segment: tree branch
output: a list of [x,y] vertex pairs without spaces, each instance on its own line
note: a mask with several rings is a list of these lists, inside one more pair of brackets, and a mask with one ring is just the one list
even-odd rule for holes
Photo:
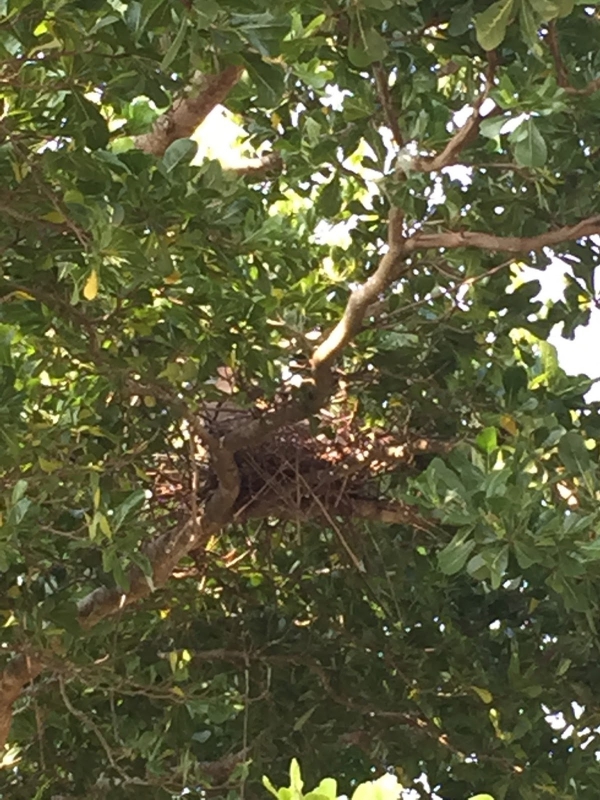
[[395,142],[399,148],[404,147],[404,138],[398,122],[398,117],[391,96],[389,85],[389,80],[381,62],[376,62],[373,66],[373,71],[375,79],[378,96],[383,108],[387,123],[392,133]]
[[588,96],[594,93],[600,89],[600,77],[589,82],[586,86],[579,88],[574,87],[569,85],[569,86],[564,87],[567,94],[575,96]]
[[569,85],[567,70],[561,55],[557,32],[556,21],[551,20],[548,25],[548,30],[547,39],[549,47],[555,66],[558,86],[565,88]]
[[13,712],[13,704],[21,694],[26,685],[33,681],[44,669],[45,663],[38,657],[33,655],[21,654],[11,660],[0,675],[0,750],[3,748],[9,734]]
[[316,349],[311,360],[313,371],[318,382],[319,376],[328,371],[342,351],[360,330],[367,310],[378,298],[400,275],[399,267],[406,254],[405,241],[403,234],[403,214],[398,208],[392,208],[389,215],[388,232],[388,250],[382,258],[374,274],[362,285],[352,292],[341,320],[321,345]]
[[586,86],[579,88],[574,87],[570,84],[568,71],[561,54],[557,30],[556,21],[552,20],[548,26],[547,42],[554,62],[556,73],[557,82],[560,87],[564,89],[567,94],[574,96],[588,96],[600,90],[600,77],[592,80]]
[[504,237],[482,232],[470,232],[454,231],[435,233],[426,233],[418,232],[406,240],[404,247],[407,254],[429,248],[442,248],[475,247],[490,251],[499,251],[516,254],[533,252],[548,247],[600,233],[600,215],[594,215],[574,225],[551,230],[539,235],[530,237]]
[[443,168],[457,163],[458,156],[463,149],[478,137],[481,122],[485,119],[501,114],[503,110],[498,107],[494,108],[486,117],[482,117],[480,113],[481,106],[488,96],[493,86],[497,61],[495,51],[489,51],[488,56],[488,66],[486,72],[484,89],[473,105],[473,112],[467,121],[454,135],[446,145],[442,152],[430,157],[419,157],[414,159],[411,165],[412,169],[423,172],[439,171]]
[[136,146],[145,152],[159,156],[163,155],[169,145],[178,139],[190,137],[201,123],[214,108],[223,101],[239,80],[243,72],[243,66],[230,65],[218,74],[205,76],[191,89],[191,94],[176,100],[168,111],[157,119],[151,132],[138,136],[135,140]]

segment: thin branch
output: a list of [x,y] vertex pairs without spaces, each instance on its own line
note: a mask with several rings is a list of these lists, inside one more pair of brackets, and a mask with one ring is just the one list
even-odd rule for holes
[[442,152],[430,157],[420,157],[413,160],[411,164],[411,169],[423,172],[439,171],[443,168],[457,163],[458,157],[464,148],[478,138],[481,122],[485,119],[501,114],[503,110],[496,106],[486,117],[482,117],[480,113],[481,106],[488,96],[494,84],[495,72],[497,63],[495,51],[489,51],[488,56],[488,65],[485,80],[485,87],[473,105],[473,110],[471,115],[464,125],[460,128],[448,142]]
[[561,55],[557,32],[556,21],[553,20],[548,23],[548,32],[547,39],[550,51],[555,65],[558,86],[565,88],[569,85],[567,70]]
[[571,86],[564,87],[567,94],[575,96],[588,96],[594,93],[600,89],[600,77],[590,81],[585,87],[578,88]]
[[256,158],[248,159],[241,166],[226,170],[234,173],[238,176],[258,180],[281,172],[283,165],[283,159],[279,153],[276,152],[263,155]]
[[395,109],[391,96],[388,76],[383,67],[380,61],[373,65],[373,71],[375,79],[378,96],[384,111],[387,123],[392,133],[395,142],[399,148],[404,146],[404,138],[398,122],[398,115]]
[[[84,713],[75,708],[68,697],[65,687],[63,677],[58,675],[59,689],[63,702],[69,713],[93,731],[105,752],[109,763],[112,767],[120,776],[127,785],[132,781],[117,763],[114,757],[111,749],[102,732],[93,720]],[[142,783],[137,779],[133,781],[136,783]]]
[[178,139],[189,137],[216,106],[222,103],[241,77],[244,67],[236,65],[230,65],[217,74],[205,76],[193,87],[189,95],[176,100],[168,111],[157,119],[151,132],[136,137],[136,146],[145,152],[159,156],[163,155],[168,146]]
[[406,240],[404,247],[405,252],[409,254],[419,250],[430,248],[441,248],[476,247],[483,250],[504,252],[516,254],[538,251],[545,247],[551,247],[564,242],[575,240],[600,233],[600,215],[595,215],[570,226],[566,226],[531,237],[499,236],[482,232],[470,232],[454,231],[435,233],[424,233],[418,232]]

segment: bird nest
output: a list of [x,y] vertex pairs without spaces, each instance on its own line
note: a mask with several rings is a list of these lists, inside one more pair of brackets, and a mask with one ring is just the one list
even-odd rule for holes
[[[375,499],[383,495],[382,482],[391,473],[421,471],[430,453],[448,449],[446,444],[414,435],[395,435],[368,427],[351,412],[323,412],[312,423],[302,422],[280,429],[254,448],[237,452],[235,456],[240,478],[240,491],[233,510],[236,520],[269,516],[285,518],[333,514],[339,517],[350,513],[357,499]],[[162,457],[153,473],[155,496],[163,508],[187,512],[200,505],[217,487],[219,481],[211,466],[209,453],[196,443],[190,442],[189,448],[180,448]],[[208,410],[202,422],[213,436],[223,436],[235,428],[251,422],[259,412],[239,408],[226,402]]]

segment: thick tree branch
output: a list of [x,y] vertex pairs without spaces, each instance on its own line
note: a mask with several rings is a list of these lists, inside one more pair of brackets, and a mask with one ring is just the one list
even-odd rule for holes
[[321,345],[315,351],[312,358],[313,371],[318,382],[320,376],[329,370],[342,351],[360,330],[367,310],[392,283],[398,279],[402,262],[406,254],[405,241],[403,234],[403,215],[399,209],[392,208],[389,215],[388,232],[388,250],[382,258],[374,274],[362,285],[352,292],[341,320]]
[[201,123],[214,108],[223,101],[239,80],[243,72],[243,67],[231,64],[218,74],[204,76],[198,84],[193,86],[189,95],[177,99],[169,110],[157,119],[151,132],[136,137],[136,146],[145,152],[159,156],[163,155],[169,145],[178,139],[190,137]]
[[504,237],[482,232],[470,232],[454,231],[435,233],[424,233],[418,232],[405,241],[404,250],[409,254],[419,250],[430,248],[439,248],[476,247],[483,250],[504,252],[516,254],[537,251],[545,247],[551,247],[567,241],[575,240],[596,234],[600,234],[600,215],[595,215],[579,222],[575,225],[558,228],[536,236],[526,237]]

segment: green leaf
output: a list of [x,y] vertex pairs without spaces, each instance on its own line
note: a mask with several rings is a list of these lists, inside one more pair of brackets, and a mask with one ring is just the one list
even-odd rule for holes
[[188,22],[187,17],[184,16],[177,33],[173,41],[165,54],[160,66],[161,70],[166,71],[171,64],[176,58],[186,37]]
[[540,44],[538,31],[539,21],[528,1],[529,0],[522,0],[519,17],[522,32],[524,40],[532,49],[536,56],[541,56],[543,49]]
[[295,758],[291,760],[290,769],[290,788],[294,796],[300,798],[302,797],[302,791],[304,784],[301,775],[300,767],[298,762]]
[[171,143],[163,155],[162,162],[167,171],[170,172],[181,162],[188,163],[195,157],[197,150],[197,145],[193,140],[186,138],[178,139]]
[[528,377],[527,372],[522,366],[511,366],[504,371],[502,378],[503,385],[507,395],[507,399],[509,403],[513,402],[519,393],[527,388],[528,384]]
[[468,0],[467,2],[453,10],[448,27],[448,31],[451,36],[460,36],[466,32],[471,24],[473,16],[473,0]]
[[143,489],[138,489],[128,496],[125,501],[119,505],[111,519],[112,523],[112,527],[115,532],[118,531],[123,522],[129,513],[133,511],[137,507],[141,506],[145,499],[145,493]]
[[24,479],[18,479],[13,488],[11,496],[11,503],[15,504],[24,496],[28,486],[28,481]]
[[317,708],[317,706],[312,706],[311,708],[298,718],[294,724],[293,729],[294,731],[298,731],[302,729],[307,721],[308,721],[313,714]]
[[547,147],[544,139],[538,130],[533,120],[529,119],[521,126],[527,134],[515,145],[514,151],[516,160],[521,166],[534,167],[540,167],[545,164],[548,156]]
[[256,89],[258,102],[262,107],[273,108],[279,104],[284,85],[284,73],[282,68],[278,65],[264,62],[260,57],[251,54],[247,54],[245,58],[248,74]]
[[487,138],[496,139],[500,134],[501,130],[510,118],[505,115],[488,117],[484,118],[480,124],[480,133]]
[[364,30],[357,28],[352,37],[351,42],[348,47],[348,57],[351,63],[358,67],[364,67],[368,66],[374,62],[383,60],[386,56],[388,52],[388,46],[386,41],[377,30],[371,27]]
[[341,184],[338,176],[335,176],[323,189],[319,197],[318,207],[324,216],[329,218],[334,217],[339,213],[342,204],[341,191]]
[[481,47],[485,50],[492,50],[499,46],[505,38],[507,26],[511,21],[514,15],[513,9],[515,5],[515,0],[500,0],[491,5],[484,11],[474,16],[477,39]]
[[476,442],[477,446],[486,453],[489,454],[497,449],[497,429],[494,427],[486,427],[477,435]]
[[462,569],[475,546],[475,540],[466,538],[470,536],[470,532],[465,533],[459,532],[443,550],[438,553],[438,564],[441,571],[446,575],[454,575]]
[[583,473],[590,469],[591,464],[589,451],[588,451],[583,438],[580,434],[574,431],[569,431],[561,439],[558,446],[558,454],[567,470],[572,473]]

